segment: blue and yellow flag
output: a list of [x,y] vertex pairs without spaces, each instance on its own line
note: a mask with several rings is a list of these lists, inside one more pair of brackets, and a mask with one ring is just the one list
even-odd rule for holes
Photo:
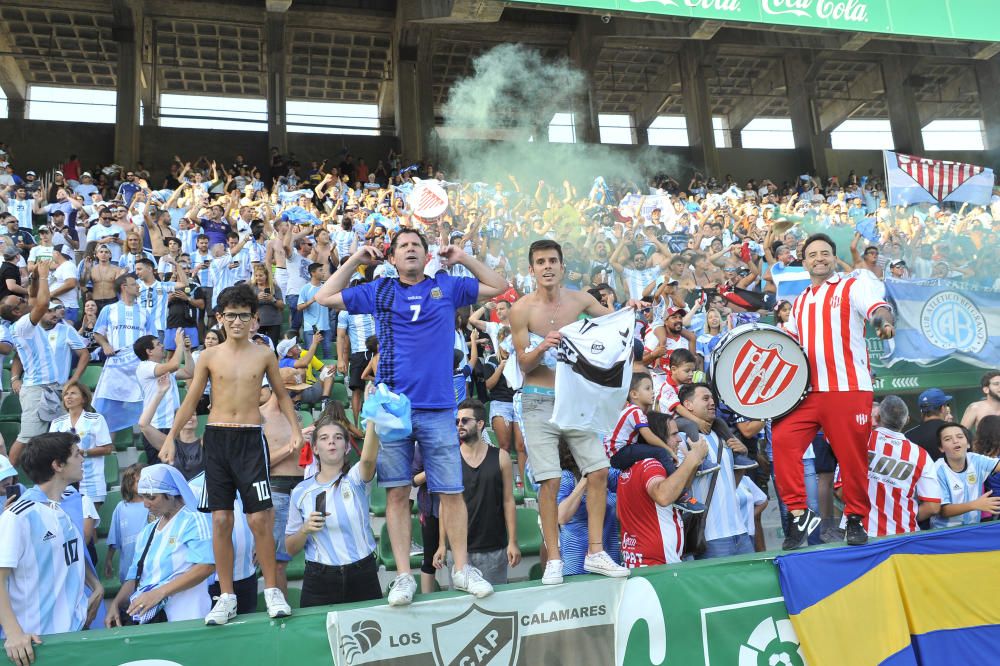
[[997,593],[1000,589],[1000,521],[971,526],[881,540],[862,547],[830,549],[791,554],[776,558],[785,603],[809,666],[941,666],[955,664],[995,663],[1000,637],[1000,605]]

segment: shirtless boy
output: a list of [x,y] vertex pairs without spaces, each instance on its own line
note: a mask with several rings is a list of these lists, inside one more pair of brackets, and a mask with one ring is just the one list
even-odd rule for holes
[[563,565],[558,546],[557,497],[561,475],[558,448],[560,439],[566,441],[582,475],[587,478],[588,552],[584,564],[585,571],[613,577],[627,577],[629,570],[615,563],[603,549],[603,534],[609,462],[597,433],[580,430],[564,430],[549,422],[555,402],[555,351],[561,340],[560,328],[577,320],[582,313],[596,317],[612,313],[587,292],[570,290],[561,286],[565,272],[561,246],[553,240],[538,240],[529,247],[529,271],[536,281],[537,290],[516,301],[509,316],[514,346],[520,368],[525,376],[522,391],[522,409],[529,462],[536,481],[540,482],[539,509],[543,534],[549,557],[542,580],[542,584],[558,584],[563,582]]
[[282,383],[276,358],[269,348],[254,344],[249,338],[252,320],[256,316],[257,298],[249,285],[241,284],[222,290],[217,301],[216,319],[226,332],[226,342],[201,352],[186,398],[178,410],[172,427],[160,450],[160,459],[170,465],[174,456],[174,438],[195,410],[209,380],[212,384],[211,409],[203,439],[206,479],[199,508],[213,516],[213,549],[221,594],[204,621],[211,626],[224,624],[235,617],[237,604],[233,586],[233,505],[238,491],[254,538],[257,556],[265,581],[264,595],[269,617],[287,617],[291,610],[277,584],[275,546],[273,532],[274,514],[268,475],[268,451],[262,428],[262,419],[259,407],[260,387],[266,377],[291,428],[287,446],[288,453],[297,452],[302,443],[302,436],[292,403]]

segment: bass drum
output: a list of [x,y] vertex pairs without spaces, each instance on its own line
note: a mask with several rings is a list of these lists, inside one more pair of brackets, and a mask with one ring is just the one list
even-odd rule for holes
[[725,334],[711,355],[709,369],[711,385],[716,396],[738,415],[753,420],[776,419],[789,413],[805,398],[809,385],[809,369],[807,357],[794,338],[776,326],[758,323],[740,325]]

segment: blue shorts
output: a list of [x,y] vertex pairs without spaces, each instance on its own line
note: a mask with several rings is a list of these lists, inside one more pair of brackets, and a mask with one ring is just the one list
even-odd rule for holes
[[274,510],[274,520],[273,531],[276,547],[276,561],[281,562],[290,562],[292,558],[285,549],[285,528],[288,518],[290,499],[290,495],[285,493],[274,492],[272,488],[271,498]]
[[450,409],[437,410],[411,409],[412,432],[410,438],[383,442],[377,458],[377,471],[379,484],[384,487],[410,486],[412,481],[412,468],[416,442],[419,446],[427,478],[427,488],[431,493],[458,494],[463,492],[463,480],[460,448],[454,410]]
[[490,402],[489,416],[491,424],[493,419],[498,417],[503,419],[506,424],[516,423],[515,410],[513,401],[509,402],[495,401]]
[[[164,349],[168,351],[176,350],[175,339],[177,328],[168,328],[164,333],[163,339]],[[190,338],[192,349],[196,349],[199,345],[198,329],[195,327],[184,327],[185,334]]]

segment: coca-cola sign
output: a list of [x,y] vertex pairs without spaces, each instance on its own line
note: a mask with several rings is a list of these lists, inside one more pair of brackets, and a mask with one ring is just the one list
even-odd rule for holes
[[860,0],[760,0],[764,13],[771,15],[789,14],[801,17],[817,18],[823,20],[841,20],[851,22],[864,23],[868,21],[868,3]]

